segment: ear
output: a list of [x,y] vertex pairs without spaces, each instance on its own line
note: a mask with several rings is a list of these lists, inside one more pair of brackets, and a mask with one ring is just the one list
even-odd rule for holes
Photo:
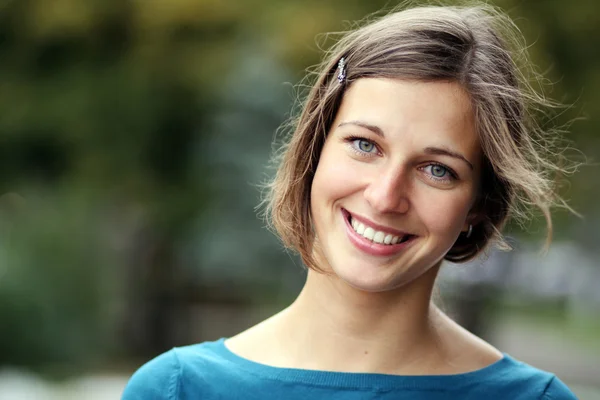
[[474,226],[480,223],[483,219],[483,217],[478,213],[472,211],[468,214],[462,229],[462,232],[466,233],[469,229],[469,226],[472,225]]

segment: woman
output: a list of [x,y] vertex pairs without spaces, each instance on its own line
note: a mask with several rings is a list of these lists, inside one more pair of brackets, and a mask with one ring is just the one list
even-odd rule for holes
[[[535,205],[545,214],[551,235],[549,207],[562,204],[545,176],[560,169],[541,153],[545,136],[528,117],[528,106],[544,103],[524,82],[508,49],[517,35],[509,20],[495,9],[484,5],[464,7],[422,7],[396,12],[346,35],[327,55],[281,157],[279,170],[270,188],[269,209],[272,224],[286,245],[299,252],[308,269],[307,282],[295,302],[282,312],[232,338],[174,349],[145,364],[130,380],[122,399],[301,399],[312,398],[367,399],[575,399],[567,387],[553,375],[519,362],[458,326],[432,303],[432,290],[443,259],[458,262],[472,259],[491,243],[503,244],[500,233],[509,216],[520,216],[519,204]],[[513,54],[523,54],[519,46]]]

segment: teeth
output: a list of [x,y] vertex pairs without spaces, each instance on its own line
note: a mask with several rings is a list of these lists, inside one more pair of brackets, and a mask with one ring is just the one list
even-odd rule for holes
[[396,244],[401,241],[402,238],[398,236],[394,236],[390,234],[386,234],[385,232],[377,231],[370,227],[365,226],[364,224],[353,219],[351,219],[351,225],[356,232],[360,235],[376,243],[383,244]]
[[358,234],[363,235],[364,232],[366,228],[364,224],[360,223],[358,223],[356,228],[355,229]]

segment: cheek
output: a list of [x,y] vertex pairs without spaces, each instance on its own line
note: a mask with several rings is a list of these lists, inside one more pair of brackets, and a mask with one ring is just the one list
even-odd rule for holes
[[322,152],[316,172],[313,181],[311,189],[311,202],[314,206],[318,204],[335,202],[334,201],[354,192],[359,185],[357,177],[360,176],[354,163],[348,161],[349,157],[342,151],[338,151],[326,145]]
[[466,194],[459,195],[451,193],[447,193],[447,195],[441,196],[424,196],[415,203],[415,207],[419,210],[419,214],[427,229],[431,234],[448,235],[458,235],[462,228],[469,211],[470,197]]

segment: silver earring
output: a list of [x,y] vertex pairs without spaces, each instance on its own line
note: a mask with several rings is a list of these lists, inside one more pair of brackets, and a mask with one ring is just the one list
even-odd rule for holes
[[337,79],[340,84],[344,83],[344,82],[346,78],[346,62],[344,57],[340,58],[340,59],[338,63],[338,72]]
[[469,224],[469,227],[467,232],[465,236],[467,238],[469,238],[471,236],[473,228],[473,225],[471,224]]

